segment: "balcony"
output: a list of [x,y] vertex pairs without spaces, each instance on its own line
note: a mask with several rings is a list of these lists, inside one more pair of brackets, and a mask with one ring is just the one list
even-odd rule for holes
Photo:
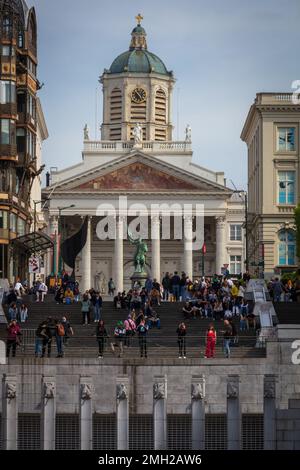
[[16,117],[17,115],[17,107],[16,103],[8,103],[4,104],[0,104],[0,115],[2,116],[6,115],[4,116]]
[[0,160],[17,160],[17,146],[15,145],[6,145],[0,144]]
[[164,152],[173,153],[177,153],[181,154],[187,152],[192,152],[192,146],[191,142],[179,141],[176,142],[172,141],[143,141],[140,146],[134,147],[134,143],[130,141],[84,141],[84,146],[83,153],[97,153],[95,154],[103,153],[127,153],[135,148],[140,150],[146,153],[166,153]]

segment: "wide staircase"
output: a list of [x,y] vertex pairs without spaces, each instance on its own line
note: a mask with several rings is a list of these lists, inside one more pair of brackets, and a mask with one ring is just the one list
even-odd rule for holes
[[[93,321],[93,312],[91,312],[91,325],[82,325],[81,302],[68,305],[56,303],[53,295],[48,294],[43,303],[35,301],[32,296],[24,296],[22,300],[28,306],[28,320],[21,324],[22,332],[22,343],[17,352],[17,356],[34,356],[35,331],[39,323],[49,317],[61,319],[64,315],[68,319],[74,331],[74,335],[69,338],[64,350],[65,357],[98,357],[98,347],[96,339],[96,325]],[[186,342],[187,346],[187,358],[203,358],[205,354],[205,336],[209,324],[214,323],[217,333],[216,357],[224,357],[223,350],[223,336],[221,331],[224,327],[222,321],[213,321],[203,318],[193,318],[185,320],[182,312],[183,302],[163,302],[156,309],[159,314],[161,322],[161,329],[154,328],[150,329],[147,337],[148,357],[165,358],[178,358],[178,351],[176,330],[179,323],[184,320],[187,326]],[[239,332],[239,320],[235,318],[235,322],[238,332],[238,343],[231,346],[231,357],[265,357],[265,348],[256,348],[256,333],[254,329],[244,332]],[[113,357],[109,342],[113,341],[113,330],[119,320],[125,321],[129,311],[121,309],[115,309],[111,301],[103,301],[102,316],[109,336],[105,346],[104,357]],[[130,346],[124,348],[123,357],[139,358],[139,347],[137,334],[130,339]],[[6,339],[6,325],[2,324],[0,328],[0,339]],[[52,344],[52,357],[56,357],[56,344],[54,338]],[[4,311],[7,315],[7,307]]]

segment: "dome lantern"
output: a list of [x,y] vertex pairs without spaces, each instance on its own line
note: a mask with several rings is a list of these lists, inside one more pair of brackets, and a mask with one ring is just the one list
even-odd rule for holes
[[147,45],[146,38],[147,35],[145,30],[141,25],[141,21],[144,17],[140,15],[142,14],[138,14],[136,17],[137,22],[137,26],[133,29],[131,35],[132,37],[130,45],[130,50],[139,49],[147,49]]

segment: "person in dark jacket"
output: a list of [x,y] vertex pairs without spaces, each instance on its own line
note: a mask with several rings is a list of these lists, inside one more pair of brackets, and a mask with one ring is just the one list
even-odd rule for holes
[[103,320],[99,320],[96,327],[96,336],[98,344],[99,349],[99,353],[98,358],[103,358],[103,354],[104,348],[105,338],[108,338],[107,329],[106,331],[105,325]]
[[9,357],[11,348],[12,348],[12,357],[16,357],[16,350],[17,344],[19,344],[21,333],[22,335],[20,327],[15,319],[9,323],[9,324],[7,328],[7,334],[6,353],[6,357]]
[[224,347],[224,353],[227,358],[230,358],[230,344],[232,337],[232,328],[228,320],[224,320],[224,327],[225,327],[223,331]]
[[184,322],[180,322],[176,331],[178,338],[177,343],[178,341],[179,354],[179,358],[183,358],[186,359],[186,335],[187,331],[186,326]]
[[139,339],[140,352],[140,356],[143,357],[147,358],[147,339],[148,327],[145,323],[145,320],[141,320],[141,321],[137,328],[137,331]]

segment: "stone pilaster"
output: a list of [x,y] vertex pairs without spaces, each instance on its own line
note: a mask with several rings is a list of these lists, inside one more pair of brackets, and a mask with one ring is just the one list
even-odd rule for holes
[[205,379],[203,374],[199,376],[192,376],[191,392],[191,396],[192,404],[191,402],[192,416],[192,450],[201,450],[205,449]]
[[276,450],[276,375],[265,375],[264,380],[264,450]]
[[217,274],[221,274],[221,268],[227,260],[226,259],[226,229],[225,216],[220,216],[222,217],[216,217],[216,268],[215,270]]
[[153,280],[155,278],[159,283],[160,281],[160,245],[160,220],[159,216],[155,215],[151,217],[151,239],[152,265],[152,276]]
[[239,384],[240,380],[238,375],[229,375],[227,383],[227,424],[228,446],[228,450],[240,450],[241,430],[241,415],[240,411],[239,388]]
[[88,290],[92,287],[91,282],[91,218],[90,216],[88,217],[87,236],[86,243],[84,247],[81,252],[82,275],[81,286],[81,292],[83,293],[87,290]]
[[16,376],[10,375],[5,375],[4,374],[2,384],[2,446],[3,450],[17,450],[18,446],[18,413],[17,390],[17,380]]
[[80,377],[79,391],[80,397],[80,422],[81,450],[92,450],[93,439],[92,418],[93,411],[92,406],[92,401],[94,390],[92,379],[91,377]]
[[154,430],[154,450],[167,450],[167,381],[166,376],[158,376],[154,377],[153,394],[153,408]]
[[116,396],[117,418],[117,450],[129,450],[129,381],[128,377],[121,376],[117,377],[116,390]]
[[193,220],[192,215],[184,215],[184,261],[183,265],[184,265],[183,269],[187,276],[189,276],[192,280],[193,276],[193,240]]
[[123,241],[124,235],[124,217],[120,216],[116,220],[116,237],[115,241],[114,264],[114,279],[116,290],[116,294],[123,291],[123,275],[124,253]]
[[42,450],[55,450],[55,430],[56,408],[56,384],[55,377],[51,376],[43,376],[41,382],[41,446]]

